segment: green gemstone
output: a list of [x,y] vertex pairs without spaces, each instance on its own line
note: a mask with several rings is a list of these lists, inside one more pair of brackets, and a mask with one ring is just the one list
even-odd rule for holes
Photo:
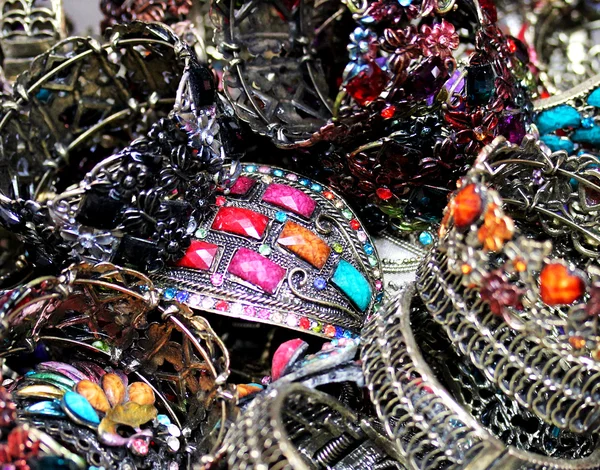
[[106,342],[102,341],[96,341],[92,343],[92,346],[102,351],[106,352],[110,352],[110,348],[108,344]]
[[320,333],[322,331],[323,327],[323,325],[319,322],[314,322],[316,323],[312,326],[311,330],[316,333]]
[[368,256],[368,260],[371,266],[374,267],[378,265],[378,260],[376,256],[372,255],[370,256]]
[[195,233],[195,237],[201,239],[203,239],[207,237],[208,231],[204,228],[199,228]]
[[354,216],[352,212],[348,209],[345,209],[341,211],[343,215],[346,219],[351,220]]
[[339,254],[341,254],[343,251],[343,246],[339,243],[334,243],[332,246],[334,251]]
[[269,256],[272,252],[272,248],[268,245],[264,244],[259,247],[259,253],[264,256]]

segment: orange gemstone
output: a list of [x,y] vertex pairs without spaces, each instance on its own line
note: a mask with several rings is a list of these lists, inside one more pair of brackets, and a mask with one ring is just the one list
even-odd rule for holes
[[459,228],[467,227],[477,220],[481,214],[483,205],[481,197],[477,193],[475,184],[469,184],[459,191],[452,202],[453,208],[453,213],[455,225]]
[[574,336],[569,338],[569,342],[573,348],[577,349],[581,349],[585,347],[586,343],[585,339],[579,336]]
[[278,243],[309,263],[318,269],[323,268],[331,252],[331,248],[320,238],[308,229],[294,222],[288,221],[285,226],[278,240]]
[[466,264],[463,264],[461,267],[461,272],[465,275],[467,275],[471,273],[473,269],[470,265]]
[[549,305],[570,304],[582,297],[585,291],[585,281],[580,277],[571,273],[567,267],[560,263],[550,263],[543,268],[540,277],[540,285],[541,297],[544,302]]
[[517,272],[523,272],[527,269],[527,265],[525,261],[523,259],[519,258],[514,261],[513,264],[514,267]]
[[478,232],[478,239],[483,245],[486,250],[491,251],[499,251],[507,240],[512,238],[514,231],[514,225],[512,220],[497,210],[498,208],[493,202],[488,205],[484,219],[484,223],[480,228]]

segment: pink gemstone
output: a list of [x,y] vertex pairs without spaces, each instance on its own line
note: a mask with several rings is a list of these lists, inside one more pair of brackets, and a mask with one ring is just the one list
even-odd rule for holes
[[298,317],[294,314],[291,313],[287,315],[286,322],[287,325],[293,328],[298,326]]
[[271,167],[267,166],[260,166],[258,170],[259,172],[265,174],[269,174],[271,170]]
[[376,282],[375,280],[375,286],[376,290],[381,291],[383,287],[383,284],[381,280],[377,280]]
[[236,183],[232,186],[230,190],[230,194],[235,195],[243,196],[247,194],[250,189],[255,185],[256,181],[255,179],[245,176],[240,176],[236,181]]
[[134,439],[130,442],[130,446],[134,453],[138,455],[143,456],[147,455],[149,451],[149,444],[145,439],[141,439],[138,438]]
[[193,308],[197,308],[201,305],[202,299],[201,295],[196,294],[192,294],[188,299],[186,303],[187,303],[187,305]]
[[245,208],[231,207],[221,207],[218,212],[212,224],[212,229],[226,232],[238,235],[257,239],[261,239],[269,222],[269,218],[264,215]]
[[211,275],[210,280],[211,278],[211,282],[214,286],[218,287],[222,285],[224,281],[224,276],[220,273],[215,273]]
[[316,202],[306,194],[299,190],[289,186],[281,184],[270,184],[263,196],[262,200],[266,202],[291,211],[299,215],[309,218],[313,213],[316,206]]
[[273,358],[271,375],[273,380],[279,379],[294,362],[298,360],[299,356],[308,348],[308,344],[300,339],[293,339],[281,344],[275,352]]
[[298,180],[298,176],[296,174],[292,173],[288,173],[285,178],[291,181],[296,181]]
[[363,231],[359,231],[357,232],[357,236],[359,240],[359,241],[363,242],[363,243],[367,241],[367,234]]
[[193,240],[190,245],[185,254],[184,257],[177,262],[177,266],[201,270],[209,270],[211,267],[218,251],[218,247],[217,245],[199,240]]
[[271,316],[271,312],[269,310],[265,309],[261,309],[256,313],[256,317],[263,320],[269,320]]
[[286,274],[286,270],[277,264],[265,257],[251,250],[242,247],[238,249],[231,261],[228,268],[228,272],[250,283],[259,287],[269,294],[274,293]]
[[245,306],[243,310],[243,312],[245,316],[254,317],[256,316],[256,309],[252,306]]

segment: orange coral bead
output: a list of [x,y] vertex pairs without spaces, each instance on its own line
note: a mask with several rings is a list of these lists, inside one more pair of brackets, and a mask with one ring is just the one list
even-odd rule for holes
[[129,386],[128,391],[129,397],[129,401],[136,403],[140,405],[150,405],[154,404],[155,400],[155,396],[153,391],[146,383],[140,382],[134,382]]
[[540,284],[541,298],[546,304],[551,305],[569,304],[581,298],[585,291],[585,281],[580,277],[571,273],[567,267],[560,263],[550,263],[543,268],[540,277]]
[[106,373],[102,378],[102,387],[112,407],[120,404],[124,402],[126,395],[126,389],[125,385],[122,380],[117,374],[111,373]]
[[455,225],[459,228],[463,228],[468,226],[477,220],[481,216],[483,203],[480,195],[477,193],[475,184],[469,184],[460,190],[456,195],[452,203],[453,205],[453,213]]
[[86,398],[86,399],[95,410],[105,413],[110,409],[110,404],[103,390],[96,384],[88,380],[82,380],[75,386],[75,391]]

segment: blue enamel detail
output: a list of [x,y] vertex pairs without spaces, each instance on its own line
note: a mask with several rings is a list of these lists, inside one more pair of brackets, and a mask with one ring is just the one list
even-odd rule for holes
[[576,128],[581,126],[581,117],[578,111],[574,107],[567,105],[561,105],[542,112],[536,117],[535,122],[541,135],[561,129],[571,127]]
[[97,413],[85,397],[75,392],[69,391],[63,396],[61,404],[63,409],[71,416],[75,419],[88,424],[98,425],[101,422]]
[[372,294],[372,290],[369,284],[363,275],[351,264],[341,259],[331,280],[331,282],[336,286],[356,305],[359,310],[364,312],[368,307],[370,303]]
[[64,417],[65,415],[60,405],[57,401],[40,401],[42,402],[35,403],[25,408],[25,411],[30,414],[58,417]]

